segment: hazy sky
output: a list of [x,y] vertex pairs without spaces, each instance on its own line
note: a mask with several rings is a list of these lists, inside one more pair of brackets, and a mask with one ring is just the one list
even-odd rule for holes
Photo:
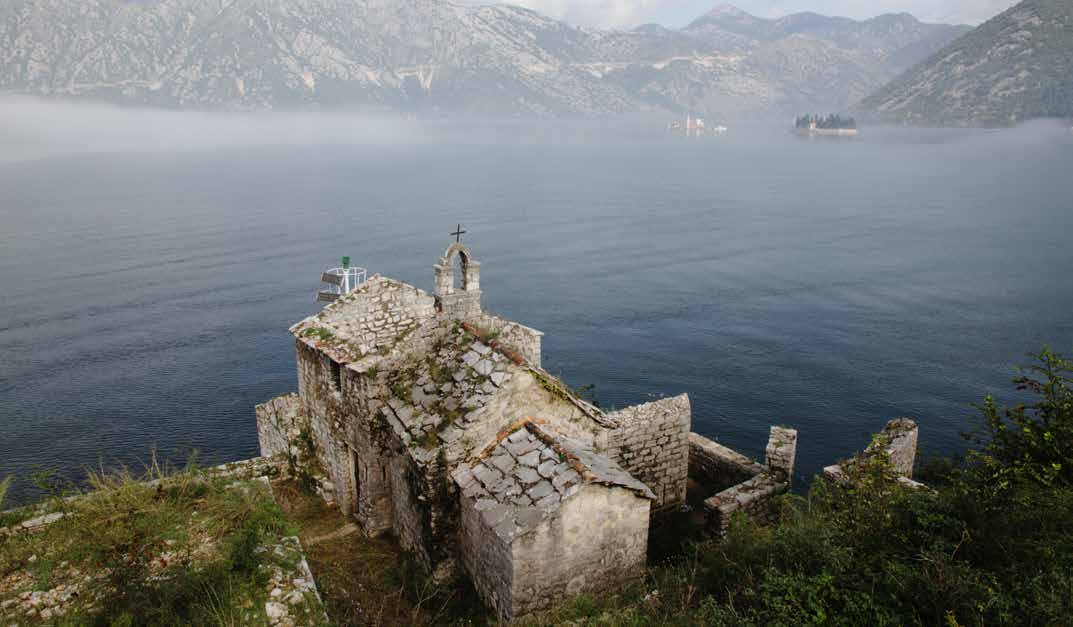
[[[889,12],[908,12],[925,21],[977,24],[1015,4],[1017,0],[738,0],[733,4],[753,14],[769,17],[775,17],[789,13],[806,11],[857,18],[866,18]],[[654,22],[670,26],[682,26],[720,3],[724,0],[503,0],[508,3],[522,5],[576,24],[607,27],[630,27],[647,22]]]

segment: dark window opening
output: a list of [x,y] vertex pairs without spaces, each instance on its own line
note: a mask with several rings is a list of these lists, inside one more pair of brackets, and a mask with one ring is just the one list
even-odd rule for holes
[[336,392],[341,392],[342,385],[341,368],[340,364],[332,360],[329,360],[331,371],[331,376],[333,387]]

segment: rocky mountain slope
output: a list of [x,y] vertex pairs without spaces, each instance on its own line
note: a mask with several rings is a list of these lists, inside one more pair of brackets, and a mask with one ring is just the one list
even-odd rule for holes
[[861,22],[804,13],[776,20],[758,19],[732,7],[720,7],[679,31],[650,25],[626,32],[583,29],[513,6],[459,6],[443,0],[6,0],[0,10],[0,90],[64,97],[85,97],[126,103],[173,107],[248,109],[318,106],[480,114],[609,114],[653,109],[728,117],[841,108],[859,99],[966,30],[962,27],[924,24],[907,15],[888,15]]
[[1003,125],[1034,117],[1073,117],[1073,3],[1069,0],[1025,0],[952,43],[923,63],[915,67],[862,102],[856,109],[863,114],[886,121],[946,125]]

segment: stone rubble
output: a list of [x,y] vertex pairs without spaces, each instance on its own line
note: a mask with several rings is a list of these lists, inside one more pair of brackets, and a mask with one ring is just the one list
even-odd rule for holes
[[262,547],[262,550],[270,550],[280,557],[284,563],[293,562],[295,567],[286,571],[278,566],[271,566],[269,580],[265,587],[269,599],[265,605],[265,613],[270,625],[282,627],[292,627],[318,622],[311,620],[313,615],[327,623],[327,617],[324,612],[322,600],[317,590],[313,576],[303,552],[299,538],[293,536],[283,538],[273,547]]

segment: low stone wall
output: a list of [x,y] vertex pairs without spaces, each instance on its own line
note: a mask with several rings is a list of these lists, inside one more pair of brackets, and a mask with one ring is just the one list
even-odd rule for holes
[[764,472],[764,466],[729,448],[695,433],[689,433],[689,476],[709,489],[717,490],[744,482]]
[[286,563],[294,563],[293,567],[287,570],[279,567],[272,568],[265,588],[269,599],[265,605],[265,614],[269,625],[284,627],[292,627],[299,624],[304,624],[312,619],[318,623],[328,623],[328,617],[298,536],[283,537],[278,544],[272,547],[260,547],[259,551],[270,550],[284,559]]
[[[215,478],[232,478],[237,480],[262,479],[278,476],[281,471],[279,458],[262,456],[245,460],[229,462],[200,470],[205,476]],[[27,519],[7,527],[0,527],[0,538],[25,532],[36,532],[63,518],[66,513],[50,511],[56,501],[50,499],[36,504],[4,510],[0,511],[0,514],[12,514],[18,512],[26,512]],[[62,497],[61,502],[72,502],[92,496],[95,492],[85,492]],[[159,478],[141,482],[145,485],[154,486],[162,482]]]
[[690,476],[707,486],[714,486],[719,492],[703,501],[709,530],[715,535],[722,536],[728,531],[732,516],[739,511],[750,515],[763,516],[768,513],[771,498],[789,490],[796,457],[797,431],[789,428],[771,427],[764,466],[736,452],[694,433],[690,433]]
[[716,535],[721,536],[725,535],[729,529],[730,522],[735,512],[740,511],[752,515],[762,516],[767,513],[771,498],[788,490],[790,484],[769,473],[765,472],[737,485],[722,491],[704,501],[709,530]]
[[650,488],[656,497],[654,509],[671,507],[685,502],[689,470],[690,447],[691,407],[688,395],[678,396],[628,408],[607,416],[615,425],[608,434],[608,448],[602,452]]
[[[51,524],[64,517],[66,514],[62,512],[54,512],[46,514],[42,514],[7,527],[0,527],[0,538],[27,532],[31,533],[39,531]],[[14,510],[8,510],[6,513]]]

